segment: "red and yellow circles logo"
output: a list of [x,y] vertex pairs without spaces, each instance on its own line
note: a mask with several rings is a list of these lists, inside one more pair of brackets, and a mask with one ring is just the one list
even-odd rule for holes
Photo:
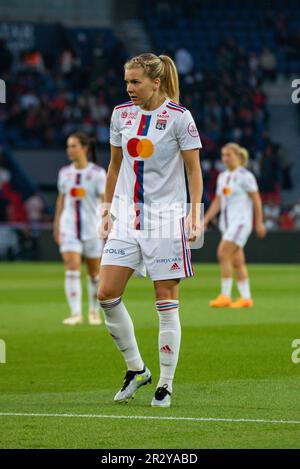
[[73,187],[72,189],[71,187],[70,193],[71,197],[78,198],[84,198],[86,196],[86,192],[85,188],[81,187]]
[[224,187],[223,190],[223,194],[226,196],[230,196],[232,191],[231,192],[231,188],[229,187]]
[[152,156],[154,151],[154,147],[153,143],[149,140],[147,139],[143,139],[139,140],[138,138],[133,138],[128,141],[127,146],[127,150],[130,156],[134,158],[139,157],[146,159]]

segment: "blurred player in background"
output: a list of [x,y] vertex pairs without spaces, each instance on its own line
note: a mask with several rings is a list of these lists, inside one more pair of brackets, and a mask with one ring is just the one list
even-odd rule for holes
[[[65,268],[65,292],[71,315],[62,322],[66,325],[74,325],[83,323],[82,308],[81,265],[83,254],[86,258],[89,311],[89,324],[94,325],[102,324],[98,309],[97,300],[97,291],[99,280],[99,267],[104,243],[97,235],[97,223],[100,211],[100,205],[105,188],[106,174],[105,170],[97,165],[97,150],[96,141],[83,134],[78,132],[71,135],[67,141],[67,153],[71,164],[62,168],[59,173],[58,180],[58,188],[59,194],[57,199],[54,223],[54,238],[60,249]],[[88,161],[90,155],[92,162]]]
[[[208,304],[213,307],[223,307],[240,308],[253,306],[253,301],[251,296],[248,272],[245,262],[244,247],[252,231],[253,223],[253,210],[254,212],[254,223],[256,234],[262,238],[266,235],[266,230],[263,220],[263,214],[261,201],[256,180],[253,174],[245,168],[248,162],[248,151],[244,148],[235,143],[228,143],[222,149],[222,160],[227,169],[218,175],[216,195],[204,218],[204,223],[206,228],[211,220],[221,211],[219,225],[222,235],[222,239],[219,245],[217,254],[221,269],[221,294]],[[236,302],[231,301],[232,281],[233,270],[235,271],[240,298]]]
[[[200,229],[200,213],[198,220],[197,214],[202,194],[202,180],[199,158],[200,139],[193,119],[189,111],[179,104],[179,90],[177,70],[173,61],[167,56],[148,53],[133,58],[125,64],[125,80],[130,101],[114,108],[111,123],[111,160],[108,172],[104,201],[109,204],[113,201],[112,215],[116,218],[108,236],[109,226],[107,219],[109,207],[103,211],[102,238],[108,237],[102,257],[98,298],[105,313],[105,320],[107,327],[128,367],[123,386],[113,399],[117,402],[127,402],[139,387],[151,381],[151,373],[142,360],[135,336],[132,320],[121,298],[128,281],[135,270],[142,273],[144,263],[154,284],[157,311],[159,319],[159,345],[160,377],[151,405],[159,407],[169,407],[171,403],[172,385],[179,355],[181,332],[179,313],[179,280],[193,275],[190,253],[188,242],[196,240]],[[186,189],[184,173],[184,165],[187,172],[192,209],[185,220]],[[164,238],[160,234],[160,229],[171,228],[169,236]],[[124,200],[131,203],[128,211],[122,208]],[[148,310],[140,314],[149,314]]]

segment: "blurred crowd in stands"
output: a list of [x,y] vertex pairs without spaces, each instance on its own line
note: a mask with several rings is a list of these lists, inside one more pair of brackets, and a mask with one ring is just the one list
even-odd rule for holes
[[12,174],[5,158],[5,152],[0,148],[0,259],[11,260],[17,259],[20,260],[35,260],[37,253],[37,241],[39,234],[39,230],[42,225],[51,222],[52,217],[47,208],[42,195],[37,192],[32,194],[24,200],[20,191],[16,190],[13,186],[12,181]]
[[33,225],[42,222],[49,221],[49,214],[47,211],[43,198],[38,192],[33,194],[24,201],[20,193],[14,189],[11,182],[12,178],[11,172],[4,157],[4,152],[0,147],[0,223],[7,222],[14,224],[22,224],[29,223]]
[[225,142],[232,141],[238,142],[249,150],[250,156],[249,167],[257,177],[264,200],[271,198],[280,201],[280,189],[292,189],[292,183],[291,174],[292,160],[286,148],[280,144],[272,141],[269,135],[268,124],[267,98],[262,88],[264,81],[270,78],[263,71],[255,54],[247,54],[245,50],[239,48],[232,39],[224,42],[217,52],[218,69],[217,73],[194,71],[191,53],[181,48],[174,55],[181,74],[181,89],[185,104],[196,118],[198,127],[201,133],[203,143],[202,164],[208,196],[211,201],[214,193],[216,178],[222,168],[222,164],[220,160],[220,148]]
[[268,231],[273,231],[282,230],[287,231],[296,230],[300,230],[300,198],[294,206],[288,207],[282,207],[272,199],[268,199],[270,200],[264,204],[264,216],[266,227]]
[[68,135],[79,128],[84,132],[96,134],[99,145],[108,144],[109,134],[109,122],[112,107],[125,98],[122,74],[123,57],[119,48],[112,61],[111,50],[107,51],[100,33],[91,53],[91,62],[87,64],[70,49],[66,49],[57,57],[57,61],[46,61],[42,53],[38,50],[32,50],[13,57],[4,42],[0,40],[0,76],[4,79],[8,76],[7,85],[8,104],[2,110],[2,119],[5,125],[5,141],[17,148],[29,148],[60,147],[65,145],[65,140]]

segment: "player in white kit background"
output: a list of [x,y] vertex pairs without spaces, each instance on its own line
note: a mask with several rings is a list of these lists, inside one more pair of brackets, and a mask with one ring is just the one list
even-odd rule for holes
[[[125,80],[130,101],[116,107],[112,114],[110,135],[111,155],[104,200],[109,205],[103,210],[102,237],[107,239],[101,263],[98,298],[105,315],[106,325],[127,365],[127,371],[123,386],[113,399],[117,402],[127,402],[139,387],[151,381],[151,373],[143,361],[136,340],[132,320],[122,300],[122,295],[129,279],[135,270],[143,275],[145,265],[154,285],[159,323],[159,346],[160,376],[151,406],[169,407],[171,403],[172,385],[179,354],[181,331],[179,315],[179,280],[193,276],[189,242],[198,238],[200,229],[200,218],[197,213],[202,197],[202,180],[199,157],[200,139],[193,119],[189,111],[179,104],[179,90],[177,70],[171,58],[147,53],[134,58],[125,63]],[[185,219],[186,188],[184,174],[184,165],[187,173],[192,210]],[[111,229],[110,214],[114,221]],[[163,233],[173,233],[163,237]],[[149,314],[148,310],[140,314]],[[109,206],[112,201],[111,214]]]
[[[96,141],[83,134],[78,132],[71,135],[67,141],[67,154],[72,163],[59,171],[58,182],[58,188],[59,194],[57,199],[54,223],[54,238],[59,246],[65,268],[65,292],[71,315],[62,322],[66,325],[74,325],[83,323],[82,305],[81,266],[83,255],[86,259],[89,312],[89,324],[94,325],[102,324],[98,309],[97,296],[100,260],[103,249],[104,241],[99,239],[97,232],[97,223],[99,219],[101,201],[105,189],[106,171],[96,164],[97,158],[97,148]],[[92,161],[88,160],[90,156]]]
[[[218,176],[217,182],[216,195],[204,218],[205,228],[220,210],[219,228],[222,234],[222,239],[219,245],[217,254],[221,269],[221,294],[209,303],[211,307],[223,307],[240,308],[253,306],[253,301],[251,297],[248,272],[245,261],[244,247],[253,229],[253,215],[256,234],[262,238],[266,235],[266,230],[263,220],[263,210],[256,180],[253,174],[245,168],[248,162],[248,151],[244,148],[235,143],[228,143],[222,149],[222,160],[227,169]],[[232,303],[231,295],[233,279],[231,277],[235,271],[240,298]]]

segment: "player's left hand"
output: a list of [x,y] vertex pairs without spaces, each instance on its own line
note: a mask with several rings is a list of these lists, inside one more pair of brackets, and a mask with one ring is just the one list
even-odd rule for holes
[[111,230],[113,224],[110,213],[108,210],[104,210],[102,214],[101,220],[98,222],[96,230],[98,235],[100,239],[106,241]]
[[259,238],[264,238],[266,235],[267,231],[265,226],[264,223],[259,223],[255,228],[256,233]]
[[185,228],[187,239],[190,242],[194,242],[201,236],[202,232],[201,221],[196,220],[194,219],[193,221],[191,214],[190,214],[186,217],[185,222]]

